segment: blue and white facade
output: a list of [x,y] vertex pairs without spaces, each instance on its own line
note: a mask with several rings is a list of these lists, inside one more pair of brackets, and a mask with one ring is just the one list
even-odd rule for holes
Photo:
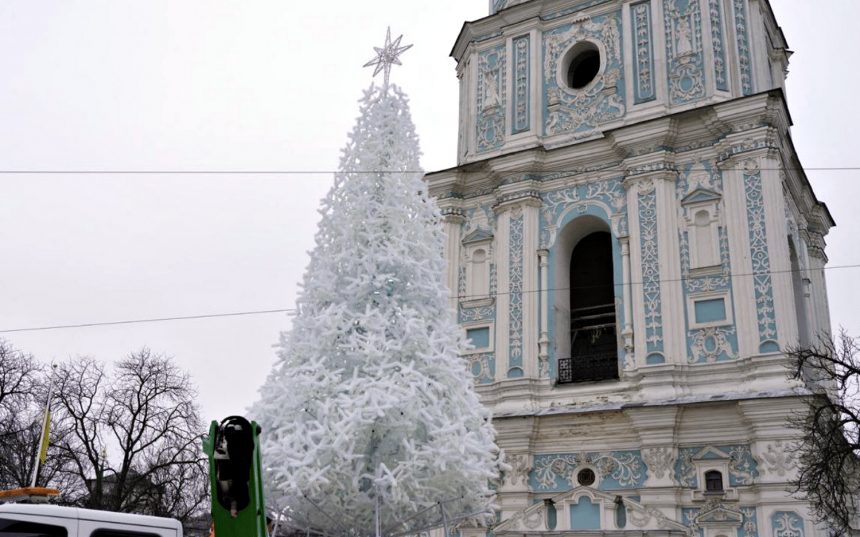
[[[490,0],[490,16],[465,24],[453,50],[461,85],[458,167],[426,176],[447,220],[448,285],[458,293],[452,304],[476,349],[467,354],[478,391],[494,413],[500,442],[512,467],[499,487],[500,513],[492,534],[629,532],[708,537],[812,537],[820,534],[805,503],[789,492],[796,469],[786,417],[801,408],[806,385],[786,379],[784,348],[830,332],[825,275],[825,236],[835,223],[812,191],[792,146],[784,86],[790,52],[766,0]],[[602,233],[611,251],[612,361],[613,373],[600,381],[560,382],[582,351],[571,338],[576,313],[576,245],[594,233]],[[460,528],[463,537],[484,537],[487,528]],[[590,61],[593,71],[583,80],[573,71]]]

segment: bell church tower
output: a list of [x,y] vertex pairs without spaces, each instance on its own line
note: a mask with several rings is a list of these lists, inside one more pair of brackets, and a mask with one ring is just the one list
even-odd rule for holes
[[790,52],[767,0],[490,0],[489,16],[465,24],[452,50],[460,83],[460,117],[457,167],[426,176],[446,218],[448,283],[458,296],[451,302],[474,347],[467,355],[481,399],[493,410],[500,443],[512,467],[500,485],[498,523],[492,528],[461,528],[462,537],[610,532],[705,537],[813,537],[827,532],[814,524],[808,506],[790,492],[797,466],[790,448],[795,435],[785,418],[801,408],[812,382],[787,380],[783,349],[830,333],[824,266],[827,261],[824,238],[834,223],[825,205],[816,199],[792,145],[784,85]]

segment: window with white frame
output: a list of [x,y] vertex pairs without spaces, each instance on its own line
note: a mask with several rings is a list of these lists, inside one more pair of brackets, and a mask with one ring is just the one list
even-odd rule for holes
[[725,326],[733,324],[732,307],[729,292],[720,292],[697,294],[689,296],[687,305],[689,318],[689,324],[691,329],[695,329],[706,328],[716,326]]
[[493,332],[492,325],[484,325],[466,326],[466,337],[474,348],[470,350],[469,353],[485,353],[493,351]]

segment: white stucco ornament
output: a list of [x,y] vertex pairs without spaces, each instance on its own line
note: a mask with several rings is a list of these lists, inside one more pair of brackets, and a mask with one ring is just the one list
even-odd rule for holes
[[375,66],[373,75],[374,77],[381,72],[384,72],[384,88],[388,87],[389,84],[391,65],[402,65],[399,56],[414,45],[400,45],[403,36],[401,35],[392,42],[391,37],[390,26],[387,30],[385,45],[382,47],[373,47],[376,53],[376,57],[365,64],[363,67]]

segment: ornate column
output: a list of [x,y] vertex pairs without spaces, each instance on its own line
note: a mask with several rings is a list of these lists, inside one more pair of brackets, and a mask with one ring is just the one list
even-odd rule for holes
[[538,372],[540,378],[549,378],[549,357],[548,353],[549,347],[548,322],[548,268],[549,250],[541,249],[538,253],[540,272],[540,323],[539,346],[539,365]]
[[[631,325],[634,333],[640,334],[640,340],[638,345],[634,346],[633,352],[627,356],[625,367],[629,369],[635,369],[645,365],[646,348],[645,339],[645,302],[643,297],[642,266],[643,258],[641,240],[627,240],[630,284],[626,286],[631,306],[630,318],[624,322]],[[639,189],[636,181],[629,178],[624,180],[624,187],[626,192],[629,220],[628,224],[630,237],[641,237],[638,196]]]
[[624,320],[622,335],[624,341],[625,359],[625,369],[632,369],[636,366],[635,362],[634,349],[631,291],[630,240],[629,236],[620,238],[622,257],[623,310]]

